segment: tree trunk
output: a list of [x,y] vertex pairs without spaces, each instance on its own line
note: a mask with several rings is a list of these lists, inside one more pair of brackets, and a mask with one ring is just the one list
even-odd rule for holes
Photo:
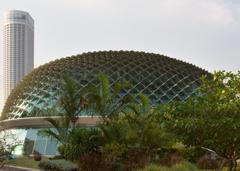
[[222,159],[222,160],[219,167],[216,171],[221,171],[222,170],[224,166],[228,161],[227,159]]
[[237,167],[237,161],[235,160],[233,160],[234,165],[233,170],[234,171],[236,171]]
[[228,171],[232,171],[233,169],[233,160],[229,160],[228,163],[228,167],[229,165]]

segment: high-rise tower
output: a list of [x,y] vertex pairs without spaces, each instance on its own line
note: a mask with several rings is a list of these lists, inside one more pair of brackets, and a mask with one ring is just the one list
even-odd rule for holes
[[10,10],[4,13],[4,23],[3,27],[4,37],[4,101],[6,99],[19,80],[33,69],[34,61],[34,21],[32,17],[26,12],[17,10]]

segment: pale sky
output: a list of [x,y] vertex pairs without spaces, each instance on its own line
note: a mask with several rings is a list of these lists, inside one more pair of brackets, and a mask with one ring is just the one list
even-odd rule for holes
[[[52,60],[67,56],[75,55],[83,52],[105,50],[131,50],[151,52],[162,54],[182,60],[199,66],[211,72],[215,70],[230,70],[236,72],[240,67],[240,0],[0,0],[0,24],[3,25],[3,15],[4,11],[11,9],[23,10],[29,12],[35,21],[35,67],[48,62]],[[1,78],[0,83],[0,99],[3,95],[3,52],[1,47],[0,52],[0,74]],[[0,44],[4,38],[0,35]]]

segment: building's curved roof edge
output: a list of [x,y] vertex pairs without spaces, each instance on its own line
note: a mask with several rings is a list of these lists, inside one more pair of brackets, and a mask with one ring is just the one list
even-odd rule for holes
[[[22,129],[29,128],[49,128],[53,126],[45,119],[50,118],[57,120],[61,119],[61,116],[53,116],[51,117],[31,117],[12,119],[8,119],[0,121],[0,131],[2,130],[20,128],[24,128]],[[77,124],[84,125],[88,125],[90,126],[95,125],[102,122],[102,120],[100,116],[79,116],[77,122]]]

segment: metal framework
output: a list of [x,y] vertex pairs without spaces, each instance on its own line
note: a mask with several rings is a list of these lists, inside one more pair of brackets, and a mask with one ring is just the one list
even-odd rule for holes
[[152,104],[161,103],[166,103],[175,100],[184,100],[190,96],[201,84],[199,80],[201,75],[209,75],[208,72],[193,65],[162,55],[150,53],[127,51],[100,51],[102,52],[83,53],[83,54],[60,59],[41,66],[34,70],[20,81],[16,88],[11,93],[5,105],[3,112],[4,119],[12,119],[26,117],[36,117],[43,116],[45,112],[42,111],[52,107],[57,103],[58,99],[61,94],[62,76],[67,74],[78,80],[80,84],[84,87],[90,83],[99,84],[96,75],[101,72],[109,76],[111,84],[115,83],[117,81],[127,81],[132,84],[132,88],[124,92],[124,94],[132,94],[132,95],[140,93],[146,94],[150,99]]

